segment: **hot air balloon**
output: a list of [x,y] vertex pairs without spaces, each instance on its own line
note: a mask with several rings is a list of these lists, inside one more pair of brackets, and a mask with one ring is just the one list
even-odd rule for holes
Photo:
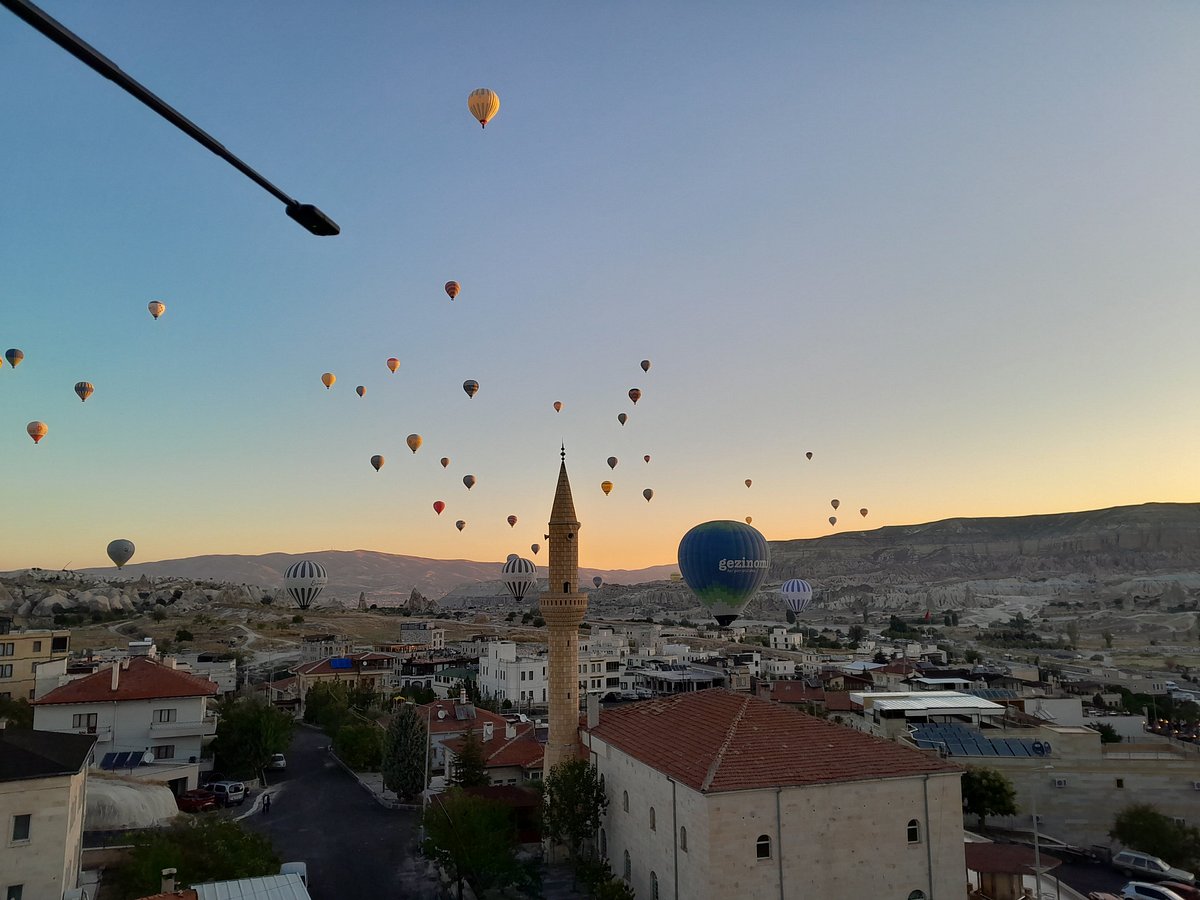
[[531,549],[532,553],[536,556],[540,550],[540,545],[536,543],[531,544]]
[[326,372],[321,377],[321,381],[328,390],[336,381],[336,376],[332,373]]
[[752,517],[748,516],[744,518],[747,524],[752,524]]
[[392,357],[387,359],[386,364],[388,369],[394,374],[400,366],[400,359]]
[[468,107],[474,118],[480,122],[481,126],[485,128],[487,123],[495,116],[500,107],[500,101],[498,95],[492,90],[485,88],[480,88],[472,91],[468,97]]
[[507,517],[507,521],[510,527],[514,527],[518,520],[518,518],[514,515],[510,515]]
[[455,527],[461,532],[465,528],[466,524],[465,520],[456,520]]
[[148,309],[153,318],[156,320],[165,312],[165,304],[159,301],[151,301],[148,305]]
[[118,539],[110,542],[107,547],[106,551],[108,556],[119,569],[131,559],[135,552],[135,546],[131,541],[123,539]]
[[750,479],[746,479],[745,482],[745,487],[750,488],[752,484],[752,480]]
[[640,389],[636,388],[632,388],[628,391],[628,395],[635,406],[641,397],[642,393]]
[[831,506],[834,510],[838,509],[840,505],[840,501],[837,499],[832,499],[831,502]]
[[448,281],[443,288],[452,301],[456,298],[461,289],[460,284],[456,281]]
[[365,394],[366,390],[365,386],[359,385],[355,389],[358,396],[363,397]]
[[860,508],[859,512],[862,517],[867,517],[869,512],[870,511],[866,508]]
[[603,585],[603,578],[598,575],[592,578],[594,587],[599,588]]
[[476,481],[476,476],[468,474],[463,477],[463,482],[467,489],[469,490],[475,485]]
[[770,563],[769,548],[765,539],[757,530],[746,524],[727,520],[708,522],[695,526],[684,535],[678,548],[678,562],[683,578],[702,604],[710,611],[721,626],[727,626],[740,616],[746,605],[767,575]]
[[628,416],[624,413],[620,413],[617,418],[621,425],[624,426],[628,420]]
[[423,438],[418,434],[413,433],[406,438],[406,443],[410,450],[415,454],[421,446],[423,442]]
[[440,462],[441,466],[445,469],[449,466],[451,460],[447,457],[441,457]]
[[469,398],[472,398],[479,391],[479,385],[477,381],[472,380],[468,380],[463,382],[463,389]]
[[782,584],[779,590],[780,595],[789,610],[796,614],[803,612],[812,602],[813,592],[811,586],[807,581],[799,579],[790,579]]
[[310,560],[301,560],[288,567],[284,575],[284,587],[301,610],[307,610],[322,591],[328,582],[326,570],[320,564]]
[[446,505],[443,501],[439,500],[433,503],[433,508],[436,514],[440,516],[444,509],[445,509]]
[[831,526],[836,526],[837,520],[837,516],[829,516],[828,520]]
[[645,359],[640,362],[641,367],[644,372],[648,372],[651,367],[651,362],[649,359]]
[[610,469],[615,469],[618,463],[618,458],[614,456],[610,456],[607,460],[607,464],[609,465]]
[[613,483],[610,481],[603,481],[601,484],[601,488],[606,496],[610,494],[613,488]]
[[12,348],[5,351],[5,358],[14,369],[21,363],[24,358],[24,354],[20,349]]
[[519,558],[517,553],[509,553],[506,561],[510,562],[515,559]]
[[650,455],[645,455],[643,460],[647,463],[648,463],[652,460],[651,459]]
[[382,468],[385,462],[385,458],[381,455],[373,455],[370,459],[370,463],[377,472]]
[[94,391],[94,386],[90,383],[85,381],[77,382],[74,388],[75,393],[80,397],[81,401],[85,402],[90,397]]
[[807,451],[805,455],[808,460],[810,460],[814,457],[812,451]]
[[563,405],[561,401],[556,401],[553,403],[553,407],[556,412],[561,412]]
[[642,494],[646,501],[650,502],[654,494],[652,489],[647,488],[643,490]]
[[502,580],[511,595],[517,602],[521,602],[530,590],[536,588],[538,579],[536,565],[530,560],[512,555],[502,569]]
[[44,422],[38,421],[34,421],[27,424],[27,432],[36,444],[48,433],[48,427]]

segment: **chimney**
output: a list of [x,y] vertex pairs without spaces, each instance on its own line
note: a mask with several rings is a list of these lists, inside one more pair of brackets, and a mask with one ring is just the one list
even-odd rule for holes
[[598,694],[589,694],[586,701],[587,719],[587,727],[589,730],[598,726],[600,717],[600,698]]
[[516,736],[516,725],[510,722],[506,724],[505,736],[506,740],[513,740]]
[[458,702],[461,704],[467,704],[467,694],[465,688],[460,688]]
[[493,737],[494,725],[492,722],[485,722],[483,728],[483,741],[487,742],[491,741]]
[[176,889],[175,877],[177,873],[177,868],[168,868],[161,870],[161,893],[173,893]]
[[111,667],[111,690],[114,691],[118,690],[120,670],[121,666],[117,663],[115,661]]

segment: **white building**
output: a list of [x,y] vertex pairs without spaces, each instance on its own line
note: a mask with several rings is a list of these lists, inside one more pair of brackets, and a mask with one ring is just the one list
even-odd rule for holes
[[[33,701],[35,729],[47,731],[93,735],[97,742],[96,752],[101,768],[129,769],[135,777],[167,784],[176,792],[196,787],[203,738],[216,734],[216,720],[206,710],[206,700],[217,693],[217,684],[174,668],[172,658],[161,661],[142,656],[125,659],[95,673],[64,684]],[[153,763],[141,762],[146,753]]]
[[804,644],[804,635],[799,632],[792,632],[784,627],[772,627],[769,633],[769,647],[773,650],[796,650],[802,648]]
[[482,696],[511,701],[515,706],[522,703],[547,704],[547,647],[539,644],[521,645],[511,641],[492,641],[484,645],[479,661],[478,683]]
[[580,738],[608,787],[609,804],[599,836],[600,852],[641,898],[652,898],[881,897],[938,900],[963,897],[965,873],[959,769],[932,755],[853,731],[754,697],[717,689],[590,713]]
[[62,735],[43,731],[0,728],[0,839],[0,897],[30,900],[62,897],[66,891],[78,886],[83,832],[87,770],[96,738],[88,735]]
[[399,643],[408,646],[417,646],[430,650],[441,650],[445,648],[445,629],[435,626],[428,622],[406,622],[401,625]]
[[347,637],[333,634],[307,635],[302,640],[300,646],[299,663],[304,664],[334,657],[342,657],[350,654],[352,650],[352,643]]

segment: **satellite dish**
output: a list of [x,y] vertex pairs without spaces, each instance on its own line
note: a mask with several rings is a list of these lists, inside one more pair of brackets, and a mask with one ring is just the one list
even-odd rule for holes
[[148,765],[153,764],[155,759],[153,752],[150,750],[146,750],[142,755],[141,762]]

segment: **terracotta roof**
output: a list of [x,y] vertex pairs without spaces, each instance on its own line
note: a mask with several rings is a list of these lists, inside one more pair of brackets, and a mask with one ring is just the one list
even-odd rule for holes
[[602,711],[599,725],[589,732],[647,765],[704,793],[854,781],[962,771],[936,757],[798,712],[789,707],[723,689],[711,689]]
[[470,728],[481,728],[483,723],[491,722],[499,733],[503,734],[507,722],[502,716],[476,706],[471,703],[461,704],[455,699],[443,699],[417,707],[418,715],[427,723],[430,734],[464,733]]
[[825,691],[825,709],[830,712],[855,712],[861,708],[851,701],[849,691]]
[[32,701],[33,705],[69,704],[212,696],[219,691],[215,682],[167,666],[148,657],[133,657],[128,659],[128,668],[120,668],[117,690],[111,688],[112,673],[111,666],[56,688],[40,698]]
[[[365,652],[338,657],[332,657],[312,662],[302,664],[290,670],[299,675],[336,674],[346,674],[352,672],[364,672],[371,675],[385,670],[381,668],[370,668],[363,670],[360,664],[365,661],[383,660],[396,658],[395,654]],[[354,664],[352,668],[344,669],[335,669],[331,667],[330,660],[335,658],[352,660]]]
[[770,682],[767,686],[764,699],[782,703],[820,703],[824,702],[826,691],[821,687],[812,687],[802,681],[788,680]]
[[909,675],[918,670],[918,666],[913,662],[906,660],[898,660],[890,662],[882,668],[874,671],[888,674]]
[[[497,728],[491,741],[482,742],[485,768],[496,768],[518,766],[524,768],[533,768],[542,764],[544,757],[544,746],[537,740],[535,727],[531,722],[517,726],[516,735],[510,739],[504,737],[505,732]],[[457,738],[443,742],[444,748],[457,755],[460,751],[465,739]],[[472,729],[482,740],[482,727]]]
[[[969,842],[964,844],[967,870],[983,874],[1031,874],[1035,859],[1033,848],[1016,844],[1001,844],[981,842]],[[1051,869],[1061,865],[1061,860],[1042,851],[1040,858],[1041,865]]]

